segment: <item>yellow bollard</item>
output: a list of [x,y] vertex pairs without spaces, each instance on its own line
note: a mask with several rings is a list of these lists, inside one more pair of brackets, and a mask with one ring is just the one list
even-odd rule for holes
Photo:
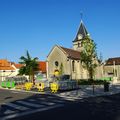
[[31,90],[33,83],[28,83],[30,82],[26,83],[25,84],[25,89],[28,90],[26,91]]
[[50,84],[50,88],[52,93],[56,93],[57,92],[59,87],[57,83],[53,82],[55,83],[52,83]]
[[45,87],[44,84],[45,83],[38,83],[37,86],[38,91],[43,92]]

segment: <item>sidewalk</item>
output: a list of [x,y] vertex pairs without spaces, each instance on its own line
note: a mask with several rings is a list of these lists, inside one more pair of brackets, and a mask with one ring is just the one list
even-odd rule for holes
[[91,97],[99,96],[103,96],[115,94],[120,93],[120,84],[115,84],[117,85],[110,85],[110,87],[109,92],[104,92],[104,86],[102,85],[95,85],[94,94],[93,93],[93,86],[91,85],[82,85],[78,87],[81,89],[70,91],[69,91],[57,94],[57,96],[65,98],[72,98],[79,99]]
[[[93,93],[93,86],[91,85],[80,85],[79,88],[80,89],[68,91],[64,91],[56,93],[52,93],[48,90],[44,91],[45,92],[40,92],[33,90],[29,91],[13,89],[7,89],[8,90],[12,90],[14,91],[25,92],[38,94],[42,94],[55,95],[61,97],[65,99],[69,98],[72,99],[80,99],[89,97],[102,96],[115,94],[120,93],[120,84],[113,84],[115,85],[110,84],[110,87],[109,92],[104,92],[104,86],[102,85],[95,85],[94,94]],[[0,89],[5,89],[7,88],[1,88],[0,86]]]

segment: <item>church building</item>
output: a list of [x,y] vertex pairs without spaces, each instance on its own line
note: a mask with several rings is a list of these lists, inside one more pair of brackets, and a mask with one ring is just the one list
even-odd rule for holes
[[[84,67],[83,69],[80,56],[80,51],[82,50],[81,43],[82,39],[83,41],[85,37],[89,35],[87,30],[82,20],[81,21],[80,26],[77,33],[75,39],[71,42],[73,42],[73,47],[72,49],[63,47],[64,46],[55,45],[50,52],[47,57],[47,76],[48,80],[51,76],[55,75],[56,70],[57,72],[62,74],[63,75],[70,75],[71,80],[72,79],[77,79],[75,80],[82,79],[87,79],[89,76],[87,71]],[[96,73],[95,76],[97,78],[101,77],[100,76],[100,73]],[[98,69],[100,68],[95,68]],[[96,71],[98,71],[97,69]]]

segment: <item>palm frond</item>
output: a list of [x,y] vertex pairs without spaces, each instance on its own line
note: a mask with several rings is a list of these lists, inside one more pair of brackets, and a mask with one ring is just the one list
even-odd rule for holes
[[28,51],[28,49],[26,53],[27,59],[31,60],[31,57]]

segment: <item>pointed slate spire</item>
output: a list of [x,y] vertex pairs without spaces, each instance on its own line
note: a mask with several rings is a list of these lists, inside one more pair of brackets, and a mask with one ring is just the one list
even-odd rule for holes
[[84,24],[83,23],[82,19],[80,25],[80,26],[78,30],[78,32],[74,41],[72,42],[75,42],[85,38],[88,34],[87,30]]

